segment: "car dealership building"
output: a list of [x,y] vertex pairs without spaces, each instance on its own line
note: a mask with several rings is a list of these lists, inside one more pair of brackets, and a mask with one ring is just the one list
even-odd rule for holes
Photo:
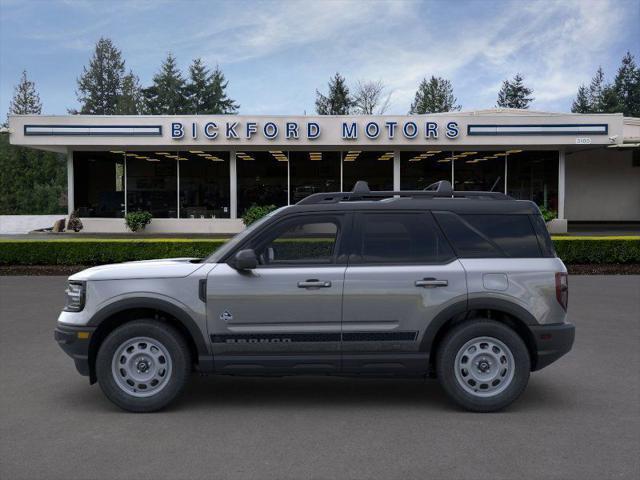
[[419,190],[438,180],[450,180],[457,190],[490,190],[504,192],[516,198],[532,200],[559,214],[551,226],[552,232],[567,232],[567,222],[640,222],[640,119],[616,114],[565,114],[505,109],[408,116],[213,116],[10,116],[9,129],[12,144],[67,154],[69,212],[77,209],[87,232],[120,232],[126,230],[122,219],[128,211],[147,210],[154,216],[148,232],[209,233],[234,233],[242,228],[241,214],[252,205],[288,205],[318,191],[349,191],[357,180],[367,180],[372,190]]

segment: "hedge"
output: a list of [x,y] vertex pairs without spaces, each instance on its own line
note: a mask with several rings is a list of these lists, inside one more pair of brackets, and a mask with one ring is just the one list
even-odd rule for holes
[[[74,239],[57,240],[8,240],[0,239],[0,265],[93,265],[160,258],[191,257],[201,258],[209,255],[223,244],[225,240],[219,239],[208,240],[198,239]],[[640,237],[554,237],[553,241],[558,255],[566,264],[591,264],[640,263]],[[306,242],[306,247],[312,247],[316,242]]]

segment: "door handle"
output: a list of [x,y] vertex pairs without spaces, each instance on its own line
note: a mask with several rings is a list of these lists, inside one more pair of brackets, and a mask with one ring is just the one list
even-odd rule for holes
[[448,280],[440,280],[433,278],[424,278],[423,280],[419,280],[415,281],[415,286],[418,287],[429,288],[444,287],[448,286]]
[[331,287],[331,282],[329,281],[322,281],[315,279],[310,279],[305,281],[301,281],[297,283],[298,288],[327,288]]

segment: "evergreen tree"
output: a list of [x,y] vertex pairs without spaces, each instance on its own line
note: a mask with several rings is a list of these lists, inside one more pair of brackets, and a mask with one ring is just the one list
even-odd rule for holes
[[524,79],[520,74],[516,74],[512,81],[506,80],[503,82],[502,87],[498,94],[497,106],[504,108],[527,109],[534,98],[530,96],[533,92],[533,90],[525,86],[523,81]]
[[109,38],[100,38],[96,45],[95,50],[88,67],[83,67],[83,73],[77,81],[78,85],[77,98],[81,105],[80,113],[85,114],[110,115],[117,113],[117,106],[122,87],[122,82],[125,75],[125,63],[120,52]]
[[337,72],[334,77],[329,80],[329,91],[327,97],[316,89],[316,110],[319,115],[346,115],[350,113],[354,105],[354,101],[351,97],[345,79]]
[[572,103],[571,112],[574,113],[591,113],[591,105],[590,101],[589,92],[585,86],[581,85],[578,90],[576,98]]
[[240,106],[236,102],[227,96],[226,91],[228,84],[222,71],[221,71],[217,65],[211,76],[208,87],[210,94],[209,107],[206,113],[221,114],[236,114]]
[[186,96],[186,84],[178,67],[175,58],[170,52],[163,62],[159,73],[154,76],[152,86],[142,91],[146,100],[147,111],[152,114],[165,114],[170,115],[188,113],[188,104]]
[[117,100],[116,109],[117,114],[128,115],[138,115],[144,113],[144,100],[138,77],[130,71],[130,72],[122,78],[121,92]]
[[613,86],[622,111],[625,116],[629,116],[640,117],[640,70],[636,65],[633,55],[629,52],[623,57],[621,65],[618,70]]
[[440,77],[431,76],[429,80],[425,78],[421,81],[410,109],[409,114],[422,114],[443,112],[456,111],[460,110],[461,106],[456,104],[457,100],[453,93],[453,88],[450,81]]
[[201,59],[195,59],[189,69],[190,78],[185,90],[188,102],[190,113],[195,114],[232,114],[236,113],[239,107],[233,100],[228,98],[225,91],[228,84],[223,73],[217,65],[211,74],[204,64]]
[[591,113],[600,113],[604,112],[604,93],[607,86],[605,80],[604,72],[600,65],[597,70],[589,85],[589,101]]
[[10,103],[9,109],[9,113],[18,115],[33,114],[41,114],[42,106],[41,102],[33,81],[28,80],[26,70],[23,70],[19,84],[14,88],[14,95]]

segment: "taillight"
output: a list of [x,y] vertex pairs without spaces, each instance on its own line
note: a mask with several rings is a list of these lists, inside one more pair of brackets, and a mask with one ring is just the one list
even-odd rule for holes
[[566,312],[568,305],[568,273],[560,272],[555,273],[555,277],[556,297],[558,302]]

